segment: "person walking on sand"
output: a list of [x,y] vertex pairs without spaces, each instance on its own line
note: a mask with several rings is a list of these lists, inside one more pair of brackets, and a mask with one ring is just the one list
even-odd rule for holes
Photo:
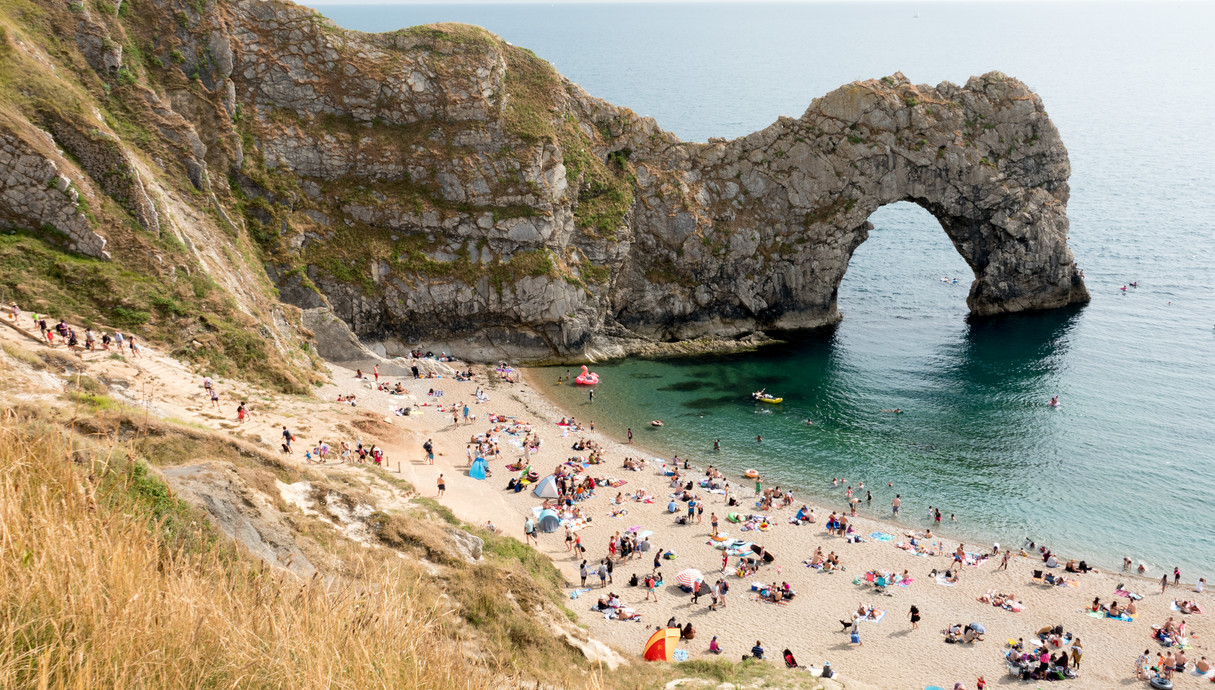
[[997,570],[1007,570],[1010,557],[1010,553],[1009,549],[1005,549],[1003,553],[1002,559],[1000,564],[997,568]]
[[914,630],[918,628],[918,624],[920,620],[920,611],[916,605],[911,605],[909,612],[909,617],[911,624],[911,629]]
[[633,433],[630,427],[627,430],[627,435],[628,443],[631,444],[634,442],[633,439]]
[[525,545],[533,543],[538,546],[538,541],[535,534],[535,524],[532,518],[529,516],[525,518],[524,526],[525,540]]
[[656,588],[657,586],[657,577],[652,574],[646,576],[644,582],[647,591],[644,600],[648,601],[652,597],[655,602],[657,602]]
[[1080,639],[1077,636],[1071,643],[1072,647],[1071,652],[1072,667],[1076,670],[1080,670],[1080,665],[1083,652],[1083,646]]
[[597,570],[597,574],[600,580],[601,584],[601,589],[606,587],[607,574],[607,570],[604,560],[599,565]]
[[718,532],[718,518],[714,511],[711,515],[711,535],[716,536]]
[[589,573],[588,572],[587,562],[584,558],[580,565],[579,571],[581,583],[580,587],[585,588],[587,578]]
[[433,465],[434,463],[434,449],[432,440],[428,438],[428,440],[422,445],[426,453],[427,457],[428,464]]
[[445,491],[445,481],[442,472],[437,479],[437,486],[438,490],[437,493],[436,498],[443,498]]
[[1174,586],[1180,586],[1181,574],[1179,568],[1175,566],[1173,571],[1174,579]]

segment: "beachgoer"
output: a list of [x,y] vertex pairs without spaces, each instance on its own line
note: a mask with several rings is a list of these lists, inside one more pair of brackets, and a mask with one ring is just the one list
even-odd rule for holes
[[761,641],[757,640],[751,651],[753,657],[760,660],[764,659],[764,650]]
[[898,517],[901,507],[901,495],[896,493],[896,497],[892,500],[892,508],[893,516]]
[[[538,540],[535,534],[535,524],[530,516],[525,518],[524,528],[525,536],[525,544],[534,542],[538,546]],[[585,574],[583,577],[583,584],[585,584]]]
[[426,451],[428,464],[434,465],[434,450],[432,440],[428,439],[423,445],[424,450]]
[[915,605],[911,605],[909,613],[909,618],[911,622],[911,627],[913,630],[918,628],[918,624],[921,618],[919,608]]
[[633,442],[633,433],[630,427],[627,430],[628,443],[632,444]]
[[445,490],[445,481],[442,472],[437,479],[437,493],[436,498],[442,498],[444,494]]

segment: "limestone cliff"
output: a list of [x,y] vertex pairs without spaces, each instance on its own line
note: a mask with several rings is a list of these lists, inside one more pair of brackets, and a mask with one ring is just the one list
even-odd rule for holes
[[[275,0],[124,0],[111,18],[82,13],[69,32],[88,66],[105,82],[137,81],[140,125],[174,156],[155,160],[160,176],[179,177],[208,197],[198,204],[230,231],[253,242],[283,301],[319,315],[331,310],[362,339],[388,355],[419,341],[478,358],[571,359],[625,353],[662,340],[737,336],[767,328],[819,326],[839,320],[835,294],[852,253],[867,236],[869,215],[881,205],[907,199],[931,211],[976,274],[967,303],[976,315],[1058,307],[1088,299],[1066,243],[1069,163],[1065,149],[1039,98],[1020,82],[995,72],[964,85],[915,86],[899,75],[848,85],[812,102],[806,113],[731,142],[683,143],[650,120],[592,97],[529,52],[469,25],[434,25],[372,35],[342,30],[313,11]],[[155,203],[145,203],[138,157],[89,156],[102,169],[133,171],[113,179],[81,166],[141,227],[159,229]],[[77,138],[56,118],[43,118],[61,146]],[[47,214],[64,213],[62,197],[46,193]],[[132,54],[143,62],[131,80]]]

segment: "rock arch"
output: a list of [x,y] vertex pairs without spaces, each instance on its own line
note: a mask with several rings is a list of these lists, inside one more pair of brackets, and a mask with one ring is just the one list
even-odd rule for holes
[[1089,299],[1067,242],[1068,155],[1038,96],[1019,81],[995,72],[970,79],[964,88],[947,82],[934,87],[912,85],[901,75],[849,84],[814,101],[800,119],[783,118],[764,130],[736,140],[677,145],[638,163],[639,194],[633,247],[614,296],[616,316],[625,326],[658,337],[679,338],[767,327],[812,327],[837,321],[836,292],[852,254],[872,229],[867,219],[878,207],[899,201],[912,201],[932,213],[975,274],[966,303],[975,316],[1061,307]]

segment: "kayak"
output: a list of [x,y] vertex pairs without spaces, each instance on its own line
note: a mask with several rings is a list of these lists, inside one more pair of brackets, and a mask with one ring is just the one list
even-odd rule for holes
[[770,403],[774,404],[783,402],[783,397],[767,398],[761,397],[755,399],[759,402]]

